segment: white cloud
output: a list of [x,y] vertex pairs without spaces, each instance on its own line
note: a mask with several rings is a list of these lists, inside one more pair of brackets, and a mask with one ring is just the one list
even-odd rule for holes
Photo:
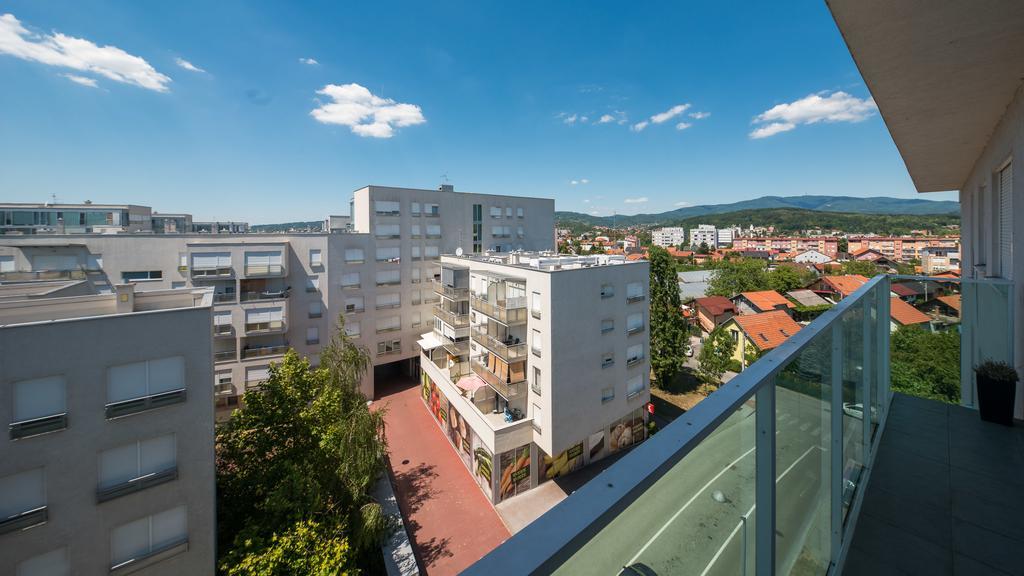
[[681,114],[691,107],[691,105],[687,103],[674,106],[668,110],[654,115],[650,117],[650,122],[657,124],[663,123]]
[[56,32],[49,34],[34,33],[25,28],[13,14],[2,14],[0,18],[0,52],[25,60],[96,74],[118,82],[134,85],[159,92],[167,92],[171,78],[155,70],[145,59],[130,54],[115,46],[99,46],[88,40],[72,37]]
[[689,116],[694,119],[699,120],[704,119],[710,116],[712,114],[709,112],[698,111],[696,112],[689,113]]
[[679,207],[689,206],[691,202],[683,201],[679,201],[674,204],[674,206]]
[[635,204],[644,203],[648,202],[648,197],[637,197],[633,198],[625,198],[624,201],[625,204]]
[[824,91],[809,95],[793,102],[780,104],[773,107],[754,118],[753,124],[764,124],[750,132],[749,137],[753,139],[765,138],[783,132],[795,129],[798,125],[805,124],[844,122],[860,122],[876,114],[877,108],[873,98],[860,99],[842,91],[831,92]]
[[179,57],[175,58],[175,63],[180,67],[186,70],[194,72],[206,72],[205,70],[196,66],[190,62],[182,58]]
[[391,99],[382,98],[374,95],[366,88],[357,83],[342,85],[329,84],[316,93],[330,98],[332,102],[324,103],[310,112],[314,119],[325,124],[336,124],[350,127],[352,132],[363,137],[392,138],[395,128],[421,124],[427,122],[419,106],[406,103],[398,103]]
[[92,78],[67,73],[61,75],[74,83],[89,87],[97,88],[97,81]]
[[574,124],[579,119],[578,115],[574,113],[570,115],[564,115],[563,119],[563,123],[570,125]]
[[680,131],[685,130],[693,126],[692,125],[691,123],[684,122],[680,122],[676,124],[675,128]]
[[581,201],[585,204],[589,204],[591,202],[590,199],[585,199]]
[[299,58],[299,62],[303,64],[309,65],[311,66],[318,65],[319,63],[316,59],[303,57],[304,58]]
[[589,179],[583,178],[581,179],[574,179],[570,181],[570,184],[574,186],[579,185],[585,185],[589,183]]
[[613,113],[607,113],[602,115],[596,122],[598,124],[603,124],[616,123],[620,125],[627,123],[627,117],[624,111],[615,110]]
[[649,122],[645,120],[634,124],[630,127],[632,131],[639,132],[645,129],[649,124]]
[[587,184],[590,182],[589,179],[584,178],[580,180],[581,185],[582,184]]
[[601,124],[610,123],[615,121],[615,117],[610,114],[604,114],[599,118],[598,123]]

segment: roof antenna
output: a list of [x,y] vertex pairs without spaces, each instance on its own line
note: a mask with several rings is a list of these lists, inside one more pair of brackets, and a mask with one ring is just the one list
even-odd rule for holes
[[447,172],[445,172],[445,173],[441,175],[442,182],[445,184],[449,183],[449,180]]

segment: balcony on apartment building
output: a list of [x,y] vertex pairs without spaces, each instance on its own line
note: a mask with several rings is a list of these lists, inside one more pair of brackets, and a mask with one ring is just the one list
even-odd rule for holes
[[526,375],[526,361],[507,363],[494,354],[486,353],[470,358],[470,364],[472,371],[497,393],[507,400],[520,397],[525,393]]
[[437,304],[432,309],[435,317],[454,329],[467,328],[470,323],[470,319],[468,311],[464,312],[453,310],[443,304]]
[[[193,280],[227,278],[234,277],[234,271],[230,252],[193,252],[190,257],[191,265],[189,272]],[[184,272],[184,264],[178,270]]]
[[[615,573],[630,574],[881,574],[1020,573],[1023,538],[1018,517],[1024,509],[1024,426],[1008,427],[981,421],[977,410],[973,367],[985,359],[1013,361],[1012,283],[1002,280],[959,280],[928,296],[946,311],[937,315],[917,300],[918,314],[908,313],[891,294],[892,283],[904,280],[880,274],[639,446],[470,568],[465,574]],[[925,331],[951,330],[960,339],[959,355],[946,370],[960,384],[961,406],[890,392],[890,379],[903,379],[900,347],[890,351],[891,335],[906,321]],[[947,325],[948,308],[959,308],[959,325]],[[493,373],[474,364],[476,374]]]
[[248,342],[241,348],[241,360],[284,355],[289,349],[289,344],[285,341],[266,343],[258,342]]
[[434,293],[449,299],[457,301],[468,300],[469,296],[469,290],[468,286],[462,287],[458,287],[447,284],[441,279],[435,278],[430,281]]
[[507,328],[495,322],[488,323],[472,326],[471,336],[472,340],[490,351],[506,362],[510,363],[525,359],[527,354],[527,344],[522,337],[517,337],[511,334]]
[[260,300],[274,300],[287,299],[290,295],[291,287],[287,285],[284,278],[264,279],[244,279],[240,281],[240,302],[250,302]]
[[247,317],[244,329],[246,335],[277,333],[285,332],[287,329],[287,323],[283,317],[261,318],[257,318]]
[[527,323],[527,310],[526,283],[524,279],[512,277],[500,273],[473,271],[472,276],[473,290],[470,296],[471,308],[507,326],[519,325]]
[[55,280],[82,280],[86,278],[86,271],[83,269],[69,269],[67,270],[45,270],[23,271],[10,271],[0,272],[0,281],[11,282],[44,281]]

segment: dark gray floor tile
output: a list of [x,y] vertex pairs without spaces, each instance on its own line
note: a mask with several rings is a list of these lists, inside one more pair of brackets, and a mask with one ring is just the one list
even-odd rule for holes
[[883,566],[889,566],[910,574],[924,574],[938,576],[952,574],[952,554],[949,549],[935,544],[891,525],[877,518],[870,516],[862,516],[858,522],[852,546],[860,549],[872,556],[873,564]]
[[887,564],[880,562],[878,558],[870,551],[852,547],[849,552],[842,572],[844,576],[912,576],[908,572],[901,570],[892,564]]
[[1009,573],[1020,573],[1024,567],[1022,563],[1022,550],[1024,550],[1024,542],[1010,538],[979,526],[954,518],[953,531],[954,553],[966,555]]
[[961,468],[952,468],[950,472],[951,488],[962,491],[979,495],[987,498],[994,494],[1009,506],[1016,509],[1024,508],[1024,485],[1021,477],[1000,478],[970,470]]
[[879,446],[883,450],[890,446],[916,455],[937,460],[947,464],[949,460],[949,439],[945,434],[930,436],[924,436],[919,432],[900,429],[891,429],[887,428],[884,433]]
[[861,511],[862,519],[867,515],[872,516],[945,548],[950,548],[952,544],[951,525],[951,513],[948,507],[921,499],[913,495],[899,495],[877,485],[868,489]]
[[875,462],[870,481],[870,486],[877,486],[890,491],[901,497],[911,497],[933,503],[937,506],[949,506],[951,502],[949,480],[949,466],[932,459],[926,458],[889,446],[880,450]]
[[954,572],[955,576],[1010,576],[1010,573],[1004,572],[965,555],[959,554],[954,554]]

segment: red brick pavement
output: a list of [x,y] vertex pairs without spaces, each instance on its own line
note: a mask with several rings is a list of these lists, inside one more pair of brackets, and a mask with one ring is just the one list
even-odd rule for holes
[[384,382],[376,381],[377,399],[373,406],[387,406],[386,429],[396,495],[421,570],[430,575],[457,574],[507,539],[510,534],[491,504],[481,491],[420,398],[420,389],[415,379],[396,375]]

